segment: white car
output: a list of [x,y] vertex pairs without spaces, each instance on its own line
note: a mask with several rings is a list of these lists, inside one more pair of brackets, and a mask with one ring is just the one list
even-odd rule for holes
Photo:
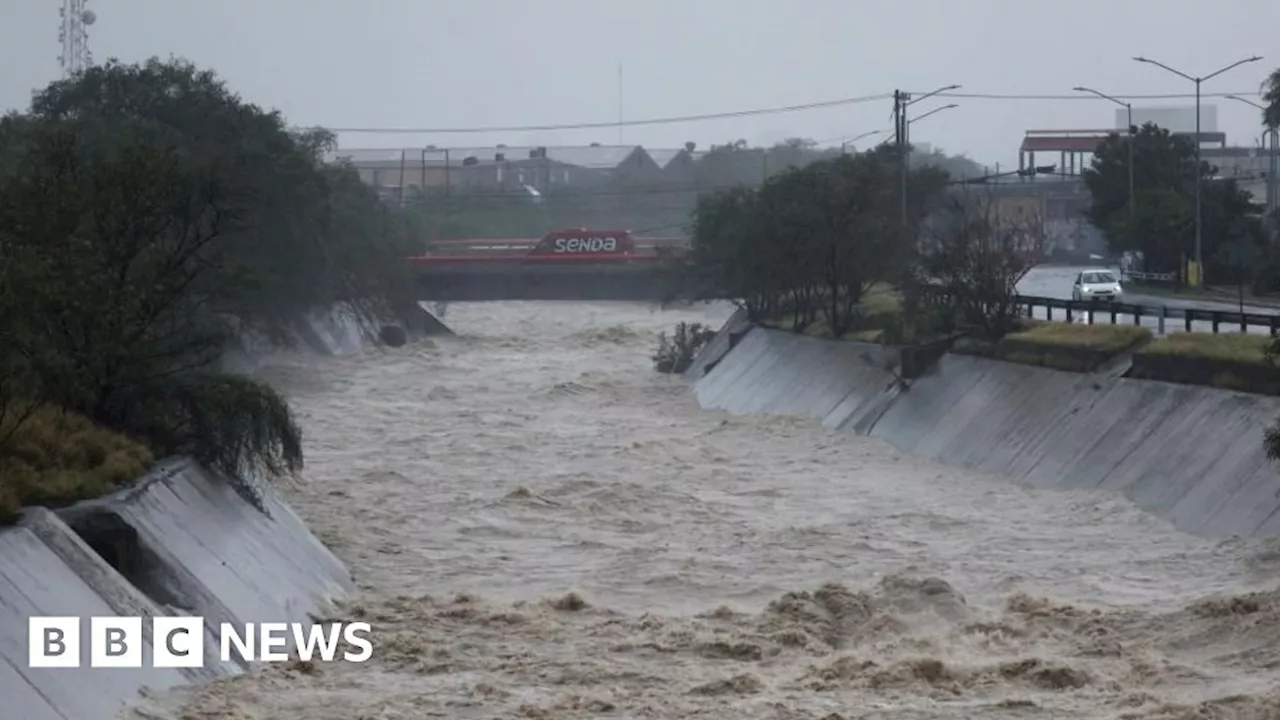
[[1101,300],[1116,301],[1122,296],[1123,290],[1119,279],[1112,271],[1103,269],[1081,271],[1076,277],[1072,292],[1072,299],[1078,301]]

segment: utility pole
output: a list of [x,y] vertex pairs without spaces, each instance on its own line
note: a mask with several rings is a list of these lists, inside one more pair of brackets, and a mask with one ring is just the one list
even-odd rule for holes
[[[908,226],[908,207],[907,198],[908,194],[909,158],[909,129],[911,121],[907,116],[907,107],[915,103],[943,92],[959,89],[960,85],[950,85],[935,90],[913,99],[910,93],[895,90],[894,96],[895,102],[894,114],[898,149],[900,154],[901,192],[901,221],[904,228]],[[952,104],[947,106],[938,108],[925,114],[920,118],[957,106]]]
[[906,127],[906,104],[909,97],[908,93],[894,90],[894,103],[895,143],[899,155],[900,171],[900,199],[901,221],[903,228],[907,228],[908,220],[907,196],[908,192],[908,165]]
[[1271,214],[1280,213],[1280,162],[1280,128],[1269,128],[1264,137],[1269,139],[1269,169],[1267,174],[1268,204]]
[[404,208],[405,204],[405,183],[406,161],[406,150],[402,149],[400,156],[400,169],[398,191],[398,204],[400,208]]
[[1137,128],[1133,125],[1132,104],[1120,100],[1088,87],[1076,86],[1073,90],[1092,94],[1125,107],[1127,112],[1128,194],[1128,208],[1129,230],[1132,239],[1136,231],[1136,201],[1135,178],[1135,149]]
[[1262,56],[1252,56],[1231,64],[1203,77],[1194,77],[1154,60],[1142,57],[1134,57],[1134,61],[1154,65],[1194,83],[1195,89],[1195,139],[1194,143],[1195,157],[1195,240],[1194,252],[1197,271],[1194,286],[1204,287],[1204,273],[1202,243],[1202,205],[1201,194],[1202,178],[1201,141],[1201,86],[1203,82],[1244,64],[1261,60]]
[[[1280,151],[1280,129],[1274,128],[1265,128],[1263,134],[1263,150],[1267,151],[1268,157],[1268,169],[1266,175],[1266,204],[1269,213],[1274,213],[1280,210],[1280,165],[1278,158]],[[1227,95],[1226,98],[1235,100],[1245,103],[1265,112],[1266,108],[1259,104],[1244,98],[1233,95]]]

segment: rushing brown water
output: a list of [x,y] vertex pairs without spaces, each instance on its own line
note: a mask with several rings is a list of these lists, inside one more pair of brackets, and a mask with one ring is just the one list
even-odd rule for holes
[[1035,718],[1189,720],[1274,720],[1280,716],[1279,542],[1191,538],[1112,494],[1042,492],[903,455],[884,443],[822,429],[808,419],[727,416],[701,411],[679,379],[652,372],[649,358],[656,334],[682,320],[723,321],[728,309],[703,307],[660,313],[635,304],[505,303],[452,306],[445,320],[462,335],[352,360],[312,359],[274,367],[269,377],[293,397],[308,434],[306,481],[285,490],[296,509],[350,566],[362,588],[340,615],[372,622],[376,654],[368,664],[274,665],[247,676],[153,700],[138,717],[195,720],[415,720],[421,718]]

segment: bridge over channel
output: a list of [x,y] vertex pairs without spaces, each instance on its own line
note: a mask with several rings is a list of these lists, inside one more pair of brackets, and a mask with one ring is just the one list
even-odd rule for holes
[[579,228],[553,231],[540,238],[441,240],[429,253],[406,260],[418,271],[422,301],[529,300],[661,300],[670,286],[661,269],[688,251],[688,241],[679,237],[636,237],[629,231]]

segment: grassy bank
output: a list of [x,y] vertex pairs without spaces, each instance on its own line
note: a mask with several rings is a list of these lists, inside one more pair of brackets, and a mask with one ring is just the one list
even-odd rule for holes
[[1131,376],[1186,384],[1203,385],[1238,391],[1280,396],[1280,370],[1267,354],[1271,337],[1236,333],[1177,333],[1155,340],[1135,354]]
[[967,339],[956,344],[954,351],[1013,362],[1075,372],[1091,372],[1120,355],[1151,341],[1153,335],[1144,328],[1120,325],[1084,325],[1033,321],[1024,323],[1023,330],[1010,334],[995,342]]
[[1165,336],[1153,342],[1142,350],[1142,354],[1156,356],[1168,356],[1221,361],[1252,365],[1263,365],[1267,363],[1266,350],[1270,341],[1269,336],[1251,335],[1236,333],[1178,333]]
[[1280,370],[1267,355],[1270,337],[1235,333],[1178,333],[1156,338],[1145,328],[1117,325],[1079,325],[1062,323],[1034,322],[994,343],[967,338],[955,344],[953,352],[977,355],[1006,361],[1076,372],[1093,372],[1123,354],[1131,353],[1134,361],[1127,377],[1173,382],[1269,395],[1280,395]]
[[0,449],[0,524],[13,523],[22,507],[36,505],[56,508],[72,504],[82,499],[98,497],[133,484],[155,462],[152,453],[145,445],[95,424],[86,417],[50,406],[42,406],[29,413],[24,409],[0,420],[0,437],[4,442]]

